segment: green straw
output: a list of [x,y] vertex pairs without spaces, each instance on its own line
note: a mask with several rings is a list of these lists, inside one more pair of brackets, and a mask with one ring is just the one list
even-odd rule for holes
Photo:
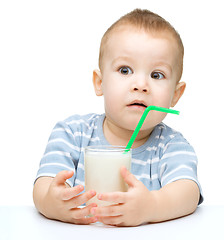
[[180,112],[179,111],[166,108],[154,106],[148,106],[145,110],[141,118],[138,123],[138,124],[131,137],[126,147],[126,151],[129,151],[130,150],[133,143],[138,134],[140,129],[142,126],[147,115],[150,110],[153,110],[163,112],[175,114],[179,115]]

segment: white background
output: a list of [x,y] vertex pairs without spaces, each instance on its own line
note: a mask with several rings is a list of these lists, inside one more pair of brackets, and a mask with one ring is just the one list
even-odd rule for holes
[[96,97],[92,85],[92,70],[98,67],[98,53],[101,37],[108,27],[121,16],[136,8],[146,8],[157,13],[169,21],[181,35],[185,48],[184,71],[182,80],[187,82],[187,90],[175,109],[182,111],[180,116],[168,116],[164,122],[182,133],[194,147],[199,158],[198,173],[199,179],[203,188],[205,200],[203,204],[224,204],[223,175],[224,164],[223,149],[223,125],[224,121],[223,106],[223,68],[224,42],[223,25],[224,19],[222,1],[190,0],[183,1],[177,0],[126,0],[120,1],[90,0],[86,1],[56,0],[22,1],[0,0],[0,150],[0,204],[18,205],[23,204],[31,205],[33,182],[50,133],[56,122],[76,113],[81,114],[92,112],[103,113],[103,98]]

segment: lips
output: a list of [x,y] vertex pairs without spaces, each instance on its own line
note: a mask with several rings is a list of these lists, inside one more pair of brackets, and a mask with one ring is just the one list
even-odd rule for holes
[[135,100],[131,102],[128,106],[129,107],[144,108],[144,109],[148,107],[147,106],[145,102],[143,101],[137,100]]

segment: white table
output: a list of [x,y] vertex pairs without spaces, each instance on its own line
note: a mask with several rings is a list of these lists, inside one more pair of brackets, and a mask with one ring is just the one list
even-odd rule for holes
[[0,206],[0,240],[13,240],[22,239],[37,240],[52,239],[56,240],[85,239],[102,239],[107,240],[111,239],[120,240],[132,240],[130,239],[140,240],[145,239],[149,240],[172,239],[172,240],[199,239],[224,240],[224,206],[205,206],[203,205],[198,208],[194,214],[178,219],[161,223],[144,225],[136,227],[113,227],[104,225],[99,223],[88,225],[75,225],[47,219],[37,212],[34,206]]

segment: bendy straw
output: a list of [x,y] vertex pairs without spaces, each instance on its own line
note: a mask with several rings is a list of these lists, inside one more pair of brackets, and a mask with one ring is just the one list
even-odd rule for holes
[[133,133],[126,147],[126,151],[130,151],[128,150],[130,149],[142,126],[147,115],[150,110],[153,110],[163,112],[175,114],[179,115],[180,112],[179,111],[166,108],[154,106],[148,106],[143,113],[141,118],[138,123],[138,124]]

